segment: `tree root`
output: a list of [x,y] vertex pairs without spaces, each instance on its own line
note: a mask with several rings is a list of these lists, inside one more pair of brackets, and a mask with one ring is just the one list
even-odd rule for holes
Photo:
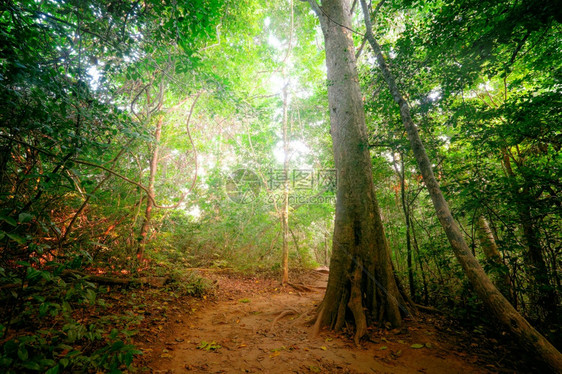
[[302,292],[312,292],[315,291],[310,288],[310,287],[303,285],[305,284],[302,284],[286,283],[290,286],[296,290]]
[[416,308],[426,312],[438,314],[445,314],[440,310],[430,306],[426,306],[419,304],[414,304]]
[[317,337],[319,334],[320,330],[322,326],[322,320],[324,311],[324,307],[322,306],[320,306],[316,320],[313,326],[312,335],[313,337]]
[[273,320],[270,327],[270,331],[273,331],[274,329],[275,324],[281,319],[288,315],[297,314],[297,315],[301,313],[299,312],[295,309],[290,308],[283,311]]
[[355,330],[356,330],[354,338],[355,344],[359,347],[359,342],[362,337],[367,333],[367,323],[362,301],[361,288],[362,268],[361,266],[357,266],[354,271],[351,281],[351,290],[349,300],[347,305],[351,311],[353,315],[355,323]]

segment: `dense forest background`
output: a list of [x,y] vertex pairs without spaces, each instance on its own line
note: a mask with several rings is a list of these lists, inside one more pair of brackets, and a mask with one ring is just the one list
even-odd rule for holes
[[[329,266],[335,207],[331,173],[334,169],[327,102],[327,88],[323,38],[313,11],[306,2],[241,0],[137,1],[5,1],[0,6],[0,337],[0,371],[116,370],[131,363],[137,350],[127,342],[134,324],[123,320],[113,329],[114,320],[82,321],[81,310],[105,307],[104,291],[88,274],[131,280],[169,275],[168,288],[179,294],[202,294],[208,285],[187,269],[201,267],[231,268],[246,272],[264,271],[282,273],[283,242],[288,246],[288,269]],[[555,1],[383,1],[372,4],[375,35],[417,122],[436,176],[471,249],[505,297],[557,347],[562,348],[561,294],[562,290],[562,10]],[[359,9],[353,18],[354,40],[367,122],[375,186],[396,276],[414,302],[447,311],[481,334],[493,325],[456,261],[434,211],[411,152],[398,111],[364,35],[364,21]]]

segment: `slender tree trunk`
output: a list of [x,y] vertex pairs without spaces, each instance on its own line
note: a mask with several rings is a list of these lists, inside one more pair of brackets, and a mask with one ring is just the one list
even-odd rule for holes
[[487,258],[496,262],[501,262],[501,256],[499,250],[492,232],[488,222],[484,216],[480,215],[478,219],[477,225],[478,237],[481,247],[486,257]]
[[324,265],[327,266],[329,265],[328,256],[328,233],[327,230],[324,234]]
[[385,80],[395,101],[399,106],[402,119],[405,128],[415,157],[436,211],[437,216],[448,238],[454,253],[475,290],[478,295],[499,321],[516,336],[529,351],[533,352],[556,372],[562,372],[562,354],[545,338],[527,322],[492,283],[476,259],[472,254],[457,224],[453,218],[447,202],[444,198],[433,172],[432,167],[415,125],[411,117],[409,106],[399,90],[393,75],[387,65],[379,45],[373,35],[368,7],[365,0],[360,0],[362,7],[366,25],[366,36],[375,54]]
[[137,251],[137,258],[141,259],[143,257],[146,244],[148,240],[148,233],[154,205],[154,187],[158,163],[159,151],[159,144],[161,136],[161,132],[163,123],[163,117],[159,117],[154,134],[154,143],[153,150],[150,162],[149,179],[147,188],[150,195],[147,199],[146,207],[140,231],[140,239]]
[[375,194],[364,110],[357,74],[352,35],[350,30],[351,18],[349,3],[344,0],[323,0],[321,8],[315,0],[308,1],[319,18],[325,40],[329,107],[335,166],[337,171],[337,194],[333,246],[327,290],[319,310],[316,327],[325,326],[338,330],[348,322],[354,322],[356,343],[367,331],[367,314],[377,320],[388,321],[395,327],[402,323],[401,311],[407,313],[393,274],[388,244],[386,239]]
[[285,285],[288,283],[289,271],[288,267],[289,247],[289,167],[289,155],[288,132],[288,114],[287,116],[288,108],[288,96],[287,89],[288,84],[286,84],[283,89],[283,139],[284,161],[284,176],[283,195],[282,220],[282,284]]
[[411,225],[410,226],[411,229],[414,248],[416,252],[416,258],[417,258],[421,273],[424,290],[424,301],[426,305],[429,303],[428,285],[427,280],[426,274],[424,269],[423,262],[421,257],[417,240],[414,226],[413,225],[413,220],[410,220]]
[[515,203],[527,248],[525,255],[526,269],[531,279],[531,288],[530,293],[531,305],[535,310],[539,320],[549,322],[553,322],[557,317],[557,295],[555,290],[550,283],[549,271],[544,258],[543,249],[539,241],[535,226],[536,221],[532,215],[532,207],[536,200],[532,195],[527,182],[522,188],[517,181],[515,172],[513,170],[508,152],[505,148],[502,150],[503,162],[506,172],[512,183],[512,194],[515,199]]
[[522,225],[524,238],[527,245],[527,250],[526,257],[527,267],[530,271],[531,279],[533,280],[531,290],[531,300],[532,300],[540,320],[547,323],[552,322],[556,319],[557,311],[557,301],[556,293],[550,282],[548,268],[545,261],[542,247],[537,236],[535,224],[531,214],[531,207],[527,204],[523,203],[519,208],[519,214]]
[[495,268],[495,282],[500,291],[509,299],[512,304],[514,304],[513,288],[512,287],[508,268],[503,262],[493,234],[488,222],[484,216],[480,215],[477,222],[477,229],[478,239],[483,252],[487,260]]
[[416,292],[413,272],[412,261],[412,250],[411,245],[410,226],[410,216],[409,207],[406,201],[405,192],[405,171],[404,169],[405,165],[402,153],[400,154],[401,166],[402,170],[399,173],[397,169],[397,171],[400,178],[401,188],[401,202],[405,218],[406,230],[407,257],[408,277],[409,283],[410,297],[416,301]]
[[290,233],[293,240],[293,242],[295,246],[295,250],[301,266],[304,266],[304,262],[302,257],[301,254],[300,248],[299,246],[297,237],[294,232],[291,228],[292,227],[288,226],[289,233]]

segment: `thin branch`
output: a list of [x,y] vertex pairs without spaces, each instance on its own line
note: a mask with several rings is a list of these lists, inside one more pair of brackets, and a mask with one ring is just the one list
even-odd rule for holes
[[386,0],[381,0],[376,6],[373,12],[372,17],[373,21],[374,21],[376,17],[378,12],[379,12],[381,7],[382,7]]
[[357,60],[360,56],[362,53],[364,47],[367,41],[366,37],[364,37],[362,41],[361,45],[357,51],[355,55],[355,59]]
[[201,48],[200,51],[202,51],[213,48],[220,45],[221,44],[220,33],[220,29],[222,25],[222,23],[219,23],[216,27],[216,31],[217,39],[218,39],[217,43],[211,45],[206,47]]
[[307,1],[311,7],[314,12],[316,13],[320,20],[323,13],[323,11],[317,1],[318,0],[300,0],[303,1]]
[[76,30],[84,32],[91,35],[107,41],[102,35],[96,33],[80,27],[80,26],[74,24],[46,13],[25,8],[21,8],[24,10],[37,16],[42,16],[53,21],[64,24],[71,27],[75,28]]
[[[126,177],[106,167],[88,161],[76,159],[69,159],[66,161],[76,163],[101,169],[121,179],[138,187],[146,192],[148,192],[147,188],[141,184]],[[11,140],[15,142],[26,146],[34,149],[41,153],[54,158],[59,158],[60,156],[27,143],[2,134],[0,134],[0,137]],[[150,197],[153,201],[156,207],[157,205],[152,197]]]
[[[72,228],[78,217],[87,205],[90,199],[97,190],[102,187],[102,186],[111,176],[111,174],[107,174],[93,190],[88,194],[80,207],[76,212],[73,217],[71,221],[68,225],[62,237],[59,241],[59,246],[63,246],[62,245],[68,236]],[[125,152],[128,146],[132,140],[125,145],[117,155],[111,162],[111,168],[113,169],[118,160]]]
[[[191,145],[194,153],[195,173],[192,183],[188,191],[181,195],[180,199],[176,204],[169,206],[158,206],[154,204],[155,207],[161,209],[176,209],[185,199],[193,189],[197,180],[198,174],[198,168],[197,153],[195,145],[193,139],[191,135],[190,126],[191,119],[194,111],[195,106],[203,91],[204,90],[200,90],[196,96],[190,108],[190,112],[186,121],[186,131]],[[151,198],[154,202],[154,199],[151,195]]]

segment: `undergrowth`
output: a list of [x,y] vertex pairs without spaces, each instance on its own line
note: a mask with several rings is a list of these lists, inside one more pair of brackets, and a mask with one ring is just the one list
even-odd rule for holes
[[[0,266],[0,372],[8,374],[30,373],[34,372],[51,374],[77,372],[97,372],[118,373],[133,369],[132,364],[136,356],[143,353],[132,344],[132,337],[138,333],[138,327],[145,317],[131,312],[126,304],[137,285],[124,288],[97,284],[72,270],[95,267],[87,255],[64,261],[43,263],[33,256],[26,261]],[[212,289],[212,283],[192,271],[187,271],[179,266],[154,266],[142,271],[154,275],[165,275],[168,279],[165,285],[154,291],[173,298],[188,296],[200,297]]]

